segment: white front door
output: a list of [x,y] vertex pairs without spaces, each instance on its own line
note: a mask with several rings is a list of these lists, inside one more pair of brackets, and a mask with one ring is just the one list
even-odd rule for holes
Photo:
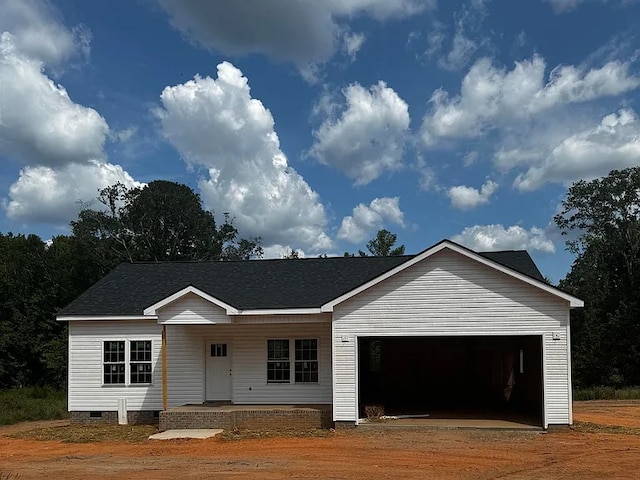
[[231,401],[231,343],[224,341],[215,341],[206,343],[206,381],[205,400],[210,401]]

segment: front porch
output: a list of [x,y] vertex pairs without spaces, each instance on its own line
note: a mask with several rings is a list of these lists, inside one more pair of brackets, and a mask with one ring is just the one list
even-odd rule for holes
[[331,405],[327,404],[317,405],[242,405],[206,403],[202,404],[187,405],[170,408],[159,413],[159,431],[178,429],[206,429],[219,428],[228,430],[237,429],[248,429],[329,428],[333,426]]

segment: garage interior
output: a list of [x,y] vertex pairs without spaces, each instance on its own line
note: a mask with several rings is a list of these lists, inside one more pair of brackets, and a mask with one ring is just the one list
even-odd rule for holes
[[432,418],[477,418],[514,421],[543,427],[542,336],[466,336],[462,337],[376,337],[358,338],[359,418],[367,418],[367,413],[383,411],[386,416],[428,416]]

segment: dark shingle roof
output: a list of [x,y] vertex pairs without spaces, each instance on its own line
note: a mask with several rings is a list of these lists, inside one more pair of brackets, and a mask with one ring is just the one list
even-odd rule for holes
[[186,287],[191,285],[238,309],[301,308],[318,307],[393,268],[407,260],[410,256],[395,257],[370,257],[235,261],[225,262],[201,262],[126,263],[120,265],[90,288],[59,313],[61,315],[94,314],[141,315],[144,309]]
[[[144,309],[190,285],[240,310],[261,309],[316,308],[352,290],[403,263],[414,255],[388,257],[348,257],[218,262],[183,262],[127,263],[121,264],[91,287],[61,311],[58,315],[141,315]],[[540,273],[526,251],[506,251],[502,252],[480,253],[487,258],[538,280],[542,280]]]
[[480,255],[504,266],[540,281],[546,281],[526,250],[511,250],[509,251],[481,252]]

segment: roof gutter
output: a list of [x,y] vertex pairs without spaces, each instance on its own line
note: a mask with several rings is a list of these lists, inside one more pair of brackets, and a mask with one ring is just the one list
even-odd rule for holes
[[239,310],[235,315],[239,316],[260,315],[301,315],[318,314],[323,313],[321,308],[317,307],[318,308],[306,308],[272,309],[257,309]]
[[155,315],[60,315],[56,316],[56,321],[103,321],[107,320],[116,321],[157,320],[159,316]]

